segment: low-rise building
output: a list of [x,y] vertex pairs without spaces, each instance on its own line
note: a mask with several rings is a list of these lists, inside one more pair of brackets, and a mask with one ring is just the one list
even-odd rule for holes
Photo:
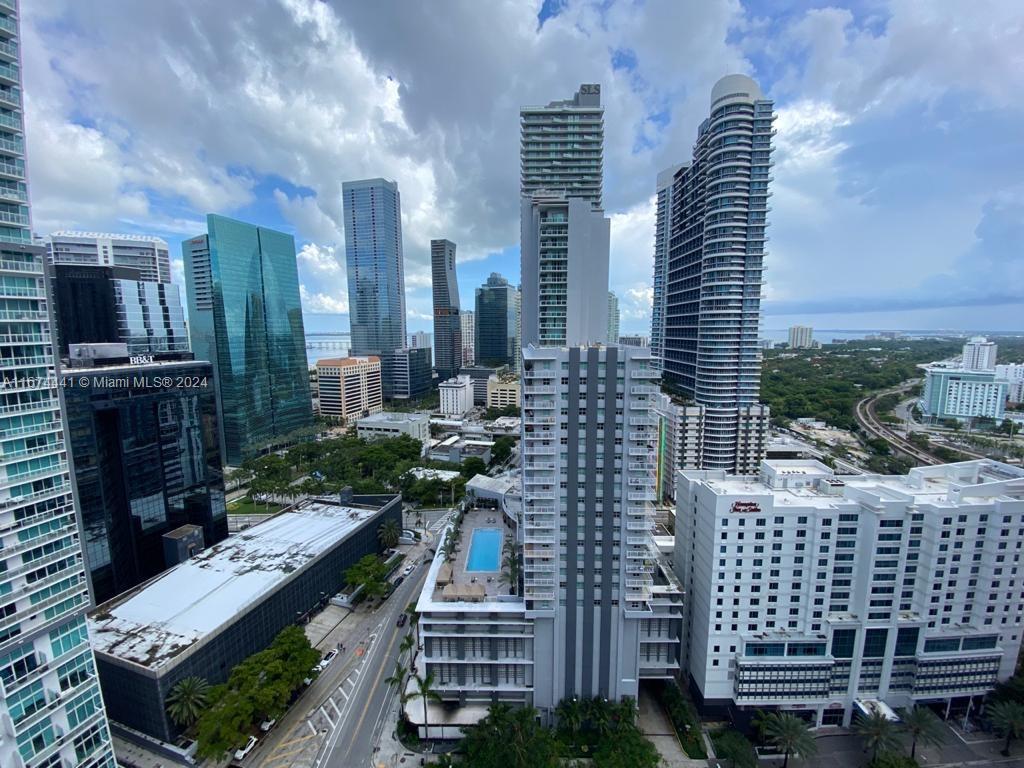
[[430,460],[454,463],[461,463],[471,457],[479,458],[486,463],[490,462],[494,441],[482,437],[476,438],[464,437],[460,435],[452,435],[437,442],[429,448],[429,456]]
[[854,714],[876,699],[895,709],[916,704],[944,704],[979,697],[1013,674],[1021,644],[1024,584],[1017,584],[1024,533],[1024,470],[989,460],[915,468],[906,476],[838,475],[817,460],[763,461],[758,475],[727,475],[721,470],[679,471],[674,565],[687,593],[684,629],[685,669],[699,702],[706,707],[726,707],[741,717],[763,707],[791,710],[817,725],[848,725]]
[[380,359],[375,356],[327,358],[316,361],[319,413],[325,417],[339,420],[344,425],[355,419],[378,413],[383,409],[381,366]]
[[473,380],[474,401],[474,405],[486,405],[487,401],[487,385],[489,378],[493,375],[497,375],[507,371],[508,367],[496,368],[479,365],[465,366],[460,370],[460,375],[467,375]]
[[1004,416],[1009,387],[1008,381],[997,379],[995,370],[969,370],[938,365],[924,366],[925,382],[919,405],[923,415],[931,420],[952,419],[963,420],[975,418],[988,418],[1001,421]]
[[499,377],[494,374],[487,379],[487,408],[521,407],[521,385],[518,377],[512,376]]
[[439,387],[440,409],[441,413],[448,416],[462,416],[469,412],[474,406],[474,399],[473,382],[469,375],[460,375],[440,383]]
[[420,441],[425,452],[430,443],[429,414],[383,411],[357,420],[357,437],[365,439],[393,438],[405,434]]
[[401,496],[353,496],[350,491],[339,498],[307,500],[200,553],[145,584],[96,607],[88,619],[102,689],[111,720],[156,739],[171,743],[181,730],[166,714],[166,696],[179,680],[196,675],[213,685],[225,682],[234,666],[269,645],[280,631],[311,612],[344,586],[344,571],[364,555],[381,551],[377,528],[387,519],[401,524]]

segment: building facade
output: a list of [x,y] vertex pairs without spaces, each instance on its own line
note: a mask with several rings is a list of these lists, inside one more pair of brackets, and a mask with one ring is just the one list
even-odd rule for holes
[[614,344],[618,343],[619,336],[620,322],[619,302],[615,292],[608,291],[608,322],[607,343]]
[[518,347],[518,339],[516,335],[517,315],[516,309],[517,291],[505,278],[496,273],[492,273],[484,285],[476,289],[475,296],[476,308],[475,312],[476,328],[475,356],[478,364],[485,366],[498,366],[505,365],[516,368],[515,358]]
[[478,365],[464,366],[460,371],[460,375],[466,375],[470,377],[473,382],[474,400],[474,405],[486,405],[487,401],[487,385],[490,377],[496,375],[503,376],[508,374],[511,369],[507,367],[494,368]]
[[680,594],[674,579],[665,576],[651,537],[656,476],[654,457],[657,423],[650,413],[658,372],[651,368],[649,350],[606,346],[542,348],[530,346],[523,353],[522,507],[525,616],[533,621],[534,651],[534,705],[548,713],[565,697],[636,698],[641,677],[670,677],[679,671]]
[[357,420],[357,436],[362,439],[372,439],[393,438],[405,434],[421,442],[425,451],[430,439],[429,418],[428,414],[416,413],[381,412]]
[[609,266],[610,220],[586,198],[568,198],[544,192],[521,198],[522,345],[557,346],[607,342],[609,327],[608,270]]
[[347,425],[352,420],[380,412],[383,407],[380,358],[373,356],[321,359],[316,363],[318,397],[320,413],[324,417],[336,419]]
[[693,689],[704,707],[727,707],[751,715],[756,708],[781,708],[808,719],[812,725],[848,725],[852,717],[879,700],[894,709],[919,704],[945,704],[983,695],[1013,674],[1020,645],[1024,594],[1014,580],[1024,536],[1024,471],[988,460],[915,468],[907,476],[838,476],[816,460],[764,461],[758,475],[735,476],[719,471],[680,471],[674,564],[687,592],[686,669]]
[[661,370],[663,364],[669,255],[669,242],[671,230],[672,194],[674,177],[684,166],[680,164],[675,164],[658,173],[656,184],[656,210],[651,336],[651,348],[653,365]]
[[58,231],[44,238],[48,262],[53,265],[106,267],[123,267],[139,270],[139,279],[148,282],[171,283],[169,251],[167,242],[155,236],[68,231]]
[[311,427],[313,419],[294,241],[291,235],[212,214],[207,217],[208,233],[182,242],[187,285],[191,346],[196,358],[212,362],[219,398],[222,460],[234,467],[293,432]]
[[123,267],[81,266],[57,264],[50,266],[51,290],[54,305],[58,354],[64,359],[69,359],[71,345],[103,343],[124,344],[132,355],[156,354],[168,352],[187,353],[190,349],[183,308],[178,284],[143,280],[138,269]]
[[986,418],[1000,421],[1004,418],[1006,401],[1009,393],[1009,383],[996,378],[995,370],[969,370],[928,365],[925,369],[925,383],[919,403],[922,414],[928,419],[958,419]]
[[996,344],[981,336],[971,337],[964,345],[962,352],[962,366],[965,370],[974,371],[991,371],[995,369],[998,349]]
[[474,310],[461,310],[460,315],[461,338],[462,348],[462,366],[471,366],[475,364],[475,344],[476,332],[475,319],[476,315]]
[[44,272],[45,249],[32,245],[29,200],[26,182],[18,2],[0,4],[0,213],[0,376],[3,382],[0,403],[0,677],[0,766],[15,768],[62,765],[117,768],[84,615],[90,601],[74,502],[62,418],[63,390],[44,384],[54,377],[52,314]]
[[659,392],[653,398],[653,412],[658,421],[658,495],[660,500],[671,502],[675,500],[675,475],[679,469],[699,469],[703,458],[704,406],[677,402],[670,395]]
[[377,178],[343,183],[347,273],[349,296],[351,343],[350,354],[357,356],[389,353],[406,346],[406,327],[404,261],[402,240],[400,195],[396,182]]
[[431,351],[429,347],[423,348],[403,348],[380,354],[382,377],[382,389],[384,398],[390,400],[405,400],[418,398],[426,394],[432,385]]
[[463,362],[462,345],[462,327],[456,265],[456,245],[447,239],[436,239],[431,241],[432,287],[434,322],[434,366],[441,381],[446,380],[456,375]]
[[528,197],[539,191],[553,192],[567,198],[571,197],[582,198],[598,208],[602,207],[603,161],[603,108],[601,104],[601,88],[599,84],[582,84],[572,99],[552,102],[545,106],[522,107],[520,111],[521,141],[521,175],[520,196]]
[[663,343],[663,371],[665,384],[673,391],[705,407],[703,467],[735,470],[736,442],[750,430],[742,423],[759,399],[761,357],[758,340],[768,189],[770,177],[774,112],[772,102],[763,97],[756,83],[743,75],[723,77],[712,89],[710,117],[700,125],[692,162],[678,169],[672,177],[671,201]]
[[799,325],[795,326],[791,326],[788,331],[788,341],[790,349],[810,349],[813,345],[813,328],[809,326],[804,326]]
[[470,411],[474,406],[473,380],[467,375],[460,375],[439,383],[440,412],[444,415],[461,417]]
[[[65,398],[74,485],[81,519],[85,560],[95,602],[103,602],[172,566],[164,560],[162,536],[186,524],[200,526],[206,546],[216,545],[228,535],[213,369],[206,361],[171,361],[137,364],[126,357],[94,361],[97,365],[66,369],[66,374],[90,380],[89,386],[66,389]],[[162,386],[169,378],[175,386]]]
[[519,378],[514,376],[502,376],[492,375],[487,380],[487,400],[486,404],[488,408],[496,408],[519,407],[521,403],[521,394],[522,390]]

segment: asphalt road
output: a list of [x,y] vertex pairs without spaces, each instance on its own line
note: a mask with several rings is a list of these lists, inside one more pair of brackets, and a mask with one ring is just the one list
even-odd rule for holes
[[382,622],[381,632],[369,649],[358,679],[350,693],[351,702],[344,718],[329,737],[325,759],[320,764],[326,768],[369,768],[372,764],[373,751],[382,729],[392,727],[393,723],[385,722],[388,709],[396,693],[384,680],[391,675],[400,652],[399,648],[402,637],[409,632],[409,625],[399,628],[396,623],[406,606],[418,596],[428,570],[428,565],[420,565],[374,613],[375,620]]

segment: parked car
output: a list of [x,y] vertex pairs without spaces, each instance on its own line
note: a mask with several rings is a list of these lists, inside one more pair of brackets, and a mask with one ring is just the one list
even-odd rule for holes
[[402,584],[404,580],[404,576],[399,575],[394,581],[392,585],[392,590],[396,588]]
[[403,627],[407,620],[407,615],[403,612],[399,617],[397,621],[397,627]]
[[250,736],[245,746],[237,750],[234,755],[234,759],[240,761],[245,759],[254,748],[258,741],[258,739],[254,736]]
[[332,649],[326,654],[316,667],[317,671],[321,672],[327,668],[333,660],[338,656],[338,649]]
[[276,718],[274,719],[270,719],[263,721],[260,725],[260,730],[265,733],[269,731],[276,723]]

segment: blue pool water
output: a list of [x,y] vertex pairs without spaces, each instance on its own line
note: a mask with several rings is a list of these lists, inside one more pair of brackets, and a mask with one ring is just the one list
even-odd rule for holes
[[472,535],[466,568],[467,572],[489,571],[494,572],[500,570],[500,557],[502,538],[502,530],[494,528],[475,528]]

